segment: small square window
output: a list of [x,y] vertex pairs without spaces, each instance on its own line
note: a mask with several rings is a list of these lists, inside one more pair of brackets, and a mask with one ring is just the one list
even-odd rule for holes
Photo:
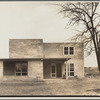
[[74,47],[64,47],[64,55],[74,55]]
[[64,50],[68,50],[68,47],[64,47]]
[[68,55],[68,47],[64,47],[64,55]]
[[74,53],[74,47],[70,47],[70,51],[69,49],[70,53],[70,55],[73,55]]

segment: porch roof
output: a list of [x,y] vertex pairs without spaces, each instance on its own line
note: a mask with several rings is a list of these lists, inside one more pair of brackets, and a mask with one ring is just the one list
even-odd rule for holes
[[1,58],[0,61],[21,61],[34,60],[68,60],[72,58]]
[[44,58],[44,60],[68,60],[72,58],[70,58]]

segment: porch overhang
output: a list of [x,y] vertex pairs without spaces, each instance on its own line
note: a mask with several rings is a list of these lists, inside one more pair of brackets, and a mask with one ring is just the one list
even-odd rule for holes
[[42,60],[60,60],[67,61],[71,59],[72,58],[45,58]]
[[0,60],[1,61],[22,61],[35,60],[56,60],[67,61],[71,59],[72,58],[3,58],[1,59]]
[[5,59],[0,59],[0,61],[22,61],[35,60],[42,60],[44,58],[3,58]]

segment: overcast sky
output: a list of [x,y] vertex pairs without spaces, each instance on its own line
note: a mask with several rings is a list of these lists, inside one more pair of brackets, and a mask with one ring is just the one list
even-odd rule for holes
[[[4,58],[9,57],[9,39],[27,39],[31,38],[32,39],[36,38],[39,39],[39,38],[43,39],[44,42],[66,42],[66,40],[71,38],[75,33],[76,35],[76,31],[71,29],[72,28],[67,29],[65,28],[66,26],[67,20],[65,19],[64,18],[62,14],[57,14],[59,10],[58,6],[52,5],[49,3],[58,3],[56,2],[35,2],[37,1],[30,2],[26,1],[28,2],[5,2],[1,1],[0,4],[0,58]],[[84,62],[85,66],[97,66],[96,64],[96,60],[94,55],[89,56],[91,57],[85,57],[85,61]]]

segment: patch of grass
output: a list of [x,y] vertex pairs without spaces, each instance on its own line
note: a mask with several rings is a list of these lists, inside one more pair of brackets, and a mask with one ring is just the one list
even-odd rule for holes
[[89,91],[93,92],[91,91],[98,93],[100,93],[100,89],[90,89],[92,90],[87,90],[88,93],[88,91],[91,92]]

